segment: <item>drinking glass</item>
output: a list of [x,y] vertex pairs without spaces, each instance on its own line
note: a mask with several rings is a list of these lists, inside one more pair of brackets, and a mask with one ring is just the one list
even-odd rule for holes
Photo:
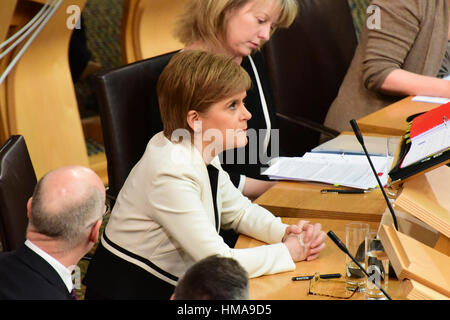
[[[365,223],[351,223],[346,225],[345,229],[346,235],[346,246],[350,253],[363,268],[365,268],[365,245],[366,237],[369,232],[369,225]],[[357,291],[361,292],[365,291],[366,278],[364,272],[352,261],[350,257],[346,256],[346,276],[347,290],[352,291]]]
[[374,280],[383,290],[387,291],[389,279],[389,260],[381,242],[376,232],[369,232],[366,237],[366,270],[369,275],[366,282],[366,293],[365,291],[366,300],[385,300],[386,298],[384,295],[373,282]]

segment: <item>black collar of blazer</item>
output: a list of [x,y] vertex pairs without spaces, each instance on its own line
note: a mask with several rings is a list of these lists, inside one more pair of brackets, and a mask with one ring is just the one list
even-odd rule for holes
[[60,276],[54,268],[44,259],[24,244],[16,250],[16,255],[18,259],[22,260],[22,262],[45,279],[49,283],[59,291],[65,294],[69,299],[73,299],[67,288],[64,282]]

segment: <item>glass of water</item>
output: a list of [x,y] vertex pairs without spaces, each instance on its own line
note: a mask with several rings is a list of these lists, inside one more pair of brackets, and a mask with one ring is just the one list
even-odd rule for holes
[[383,290],[387,291],[389,279],[389,261],[380,239],[377,236],[377,232],[369,232],[366,237],[366,270],[369,275],[366,282],[366,300],[385,300],[386,298],[384,295],[373,282],[376,282]]
[[[351,223],[346,225],[345,232],[346,230],[346,246],[350,253],[363,268],[365,268],[365,258],[366,250],[365,241],[369,231],[369,225],[365,223]],[[362,292],[365,291],[366,277],[363,271],[347,256],[346,259],[346,278],[347,290],[352,291],[358,291]]]

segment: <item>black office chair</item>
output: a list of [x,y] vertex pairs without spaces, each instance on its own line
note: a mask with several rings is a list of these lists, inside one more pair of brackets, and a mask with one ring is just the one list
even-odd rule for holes
[[263,49],[274,94],[274,98],[277,109],[277,118],[281,135],[281,149],[291,155],[300,155],[317,145],[321,134],[330,138],[338,135],[337,131],[323,126],[324,120],[330,106],[337,94],[340,86],[356,50],[357,42],[350,9],[347,0],[299,0],[299,13],[294,23],[287,29],[277,30],[271,39]]
[[[157,131],[152,125],[152,110],[150,110],[150,102],[156,98],[156,86],[159,75],[175,52],[166,54],[137,62],[100,73],[95,76],[96,93],[100,107],[100,115],[104,139],[109,183],[108,194],[113,201],[117,196],[131,170],[143,154],[149,140]],[[161,122],[158,118],[157,123]]]
[[0,150],[0,234],[2,243],[3,251],[9,251],[14,250],[24,243],[26,236],[26,230],[28,222],[26,205],[28,200],[32,195],[37,181],[34,169],[32,165],[24,137],[20,135],[13,135],[4,143]]
[[[16,249],[23,244],[26,239],[26,231],[28,223],[27,210],[27,201],[33,194],[37,181],[36,175],[31,161],[24,137],[20,135],[13,135],[6,141],[0,149],[0,236],[3,251],[11,251]],[[81,259],[91,261],[91,255],[87,254]]]

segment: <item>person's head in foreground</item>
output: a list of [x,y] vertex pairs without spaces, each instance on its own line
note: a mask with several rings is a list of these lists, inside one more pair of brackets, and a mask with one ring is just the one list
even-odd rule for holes
[[90,169],[80,166],[67,166],[50,171],[37,182],[34,193],[27,203],[29,222],[27,230],[27,238],[39,246],[44,248],[58,256],[64,256],[73,255],[77,259],[65,259],[76,264],[78,259],[91,250],[97,241],[103,215],[105,211],[105,189],[103,183],[96,173]]
[[183,277],[179,280],[172,297],[175,300],[247,300],[249,296],[248,277],[247,273],[237,261],[231,258],[214,255],[201,260],[190,267]]

